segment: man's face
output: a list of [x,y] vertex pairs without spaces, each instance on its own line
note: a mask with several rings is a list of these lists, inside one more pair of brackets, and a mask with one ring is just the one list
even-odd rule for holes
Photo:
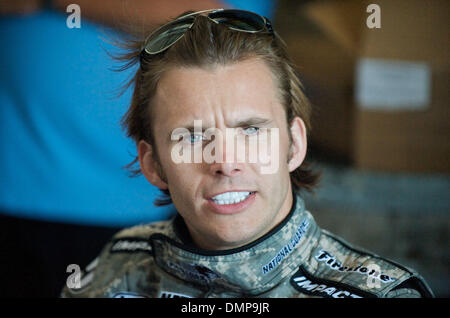
[[[260,60],[255,58],[224,66],[220,65],[207,69],[194,67],[190,68],[174,68],[165,73],[159,83],[153,102],[153,130],[155,145],[150,146],[145,141],[141,141],[138,147],[141,169],[150,182],[162,189],[169,189],[174,205],[185,221],[194,242],[202,249],[219,250],[234,248],[250,243],[265,234],[284,219],[292,206],[292,193],[289,173],[299,166],[303,160],[306,150],[306,137],[303,122],[297,117],[292,128],[288,126],[284,110],[278,97],[276,84],[268,67]],[[214,127],[225,135],[226,128],[233,128],[236,135],[244,135],[244,139],[257,138],[259,128],[278,128],[277,148],[279,165],[274,173],[261,173],[261,162],[226,162],[226,144],[232,140],[224,137],[221,143],[223,159],[218,162],[174,163],[172,150],[180,140],[171,140],[171,133],[177,128],[194,127],[194,120],[201,120],[203,129]],[[192,133],[192,144],[184,142],[183,148],[205,147],[205,142]],[[157,148],[159,163],[152,159],[152,146]],[[288,129],[293,133],[293,143],[290,149]],[[161,178],[156,169],[158,163],[165,177]],[[294,159],[288,160],[289,149]],[[237,148],[237,152],[246,150]],[[244,200],[238,203],[229,202]]]

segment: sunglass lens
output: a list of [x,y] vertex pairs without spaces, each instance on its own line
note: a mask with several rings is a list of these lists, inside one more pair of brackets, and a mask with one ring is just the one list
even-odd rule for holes
[[265,22],[262,17],[253,13],[245,11],[237,10],[225,10],[216,12],[210,14],[209,17],[219,23],[227,26],[231,28],[236,29],[241,31],[252,32],[256,32],[264,30],[265,26]]
[[150,54],[155,54],[159,52],[164,50],[172,45],[176,42],[183,36],[187,29],[191,26],[193,22],[192,18],[177,20],[170,24],[166,25],[160,29],[155,31],[147,40],[145,47],[145,51]]

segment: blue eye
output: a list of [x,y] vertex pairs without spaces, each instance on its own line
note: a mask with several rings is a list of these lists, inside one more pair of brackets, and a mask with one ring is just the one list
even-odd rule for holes
[[259,127],[255,127],[251,126],[249,127],[247,127],[242,130],[244,130],[244,134],[249,135],[254,135],[258,133],[259,131]]
[[203,141],[203,136],[201,135],[190,134],[189,141],[191,143],[195,143],[201,141]]

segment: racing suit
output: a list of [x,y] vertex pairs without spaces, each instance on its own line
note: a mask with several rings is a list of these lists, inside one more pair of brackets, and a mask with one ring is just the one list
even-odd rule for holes
[[196,249],[187,236],[188,230],[179,214],[171,220],[124,229],[114,236],[94,261],[86,268],[78,285],[64,287],[61,297],[161,297],[165,298],[184,297],[282,297],[286,298],[309,297],[357,298],[362,297],[433,297],[432,292],[422,277],[412,270],[349,244],[340,238],[318,227],[310,213],[305,210],[304,203],[300,196],[294,196],[294,202],[290,212],[284,221],[257,241],[236,249],[223,251],[208,251]]

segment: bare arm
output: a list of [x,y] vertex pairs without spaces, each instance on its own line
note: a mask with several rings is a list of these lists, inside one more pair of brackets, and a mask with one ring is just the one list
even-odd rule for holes
[[65,12],[67,6],[72,3],[76,3],[81,7],[81,16],[116,28],[124,29],[127,25],[132,24],[140,26],[150,26],[160,24],[169,20],[188,10],[196,11],[201,10],[224,7],[223,3],[217,0],[192,0],[188,1],[182,0],[110,0],[106,1],[78,0],[75,2],[72,0],[52,0],[53,7]]
[[115,28],[121,29],[125,31],[136,30],[136,26],[143,29],[148,29],[153,26],[166,22],[170,19],[180,15],[182,12],[190,10],[197,11],[201,10],[225,7],[225,4],[218,0],[111,0],[104,1],[96,0],[52,0],[48,1],[42,0],[4,0],[0,2],[0,14],[31,14],[43,8],[45,3],[49,2],[52,8],[65,12],[68,5],[74,3],[80,6],[82,18],[86,18]]

